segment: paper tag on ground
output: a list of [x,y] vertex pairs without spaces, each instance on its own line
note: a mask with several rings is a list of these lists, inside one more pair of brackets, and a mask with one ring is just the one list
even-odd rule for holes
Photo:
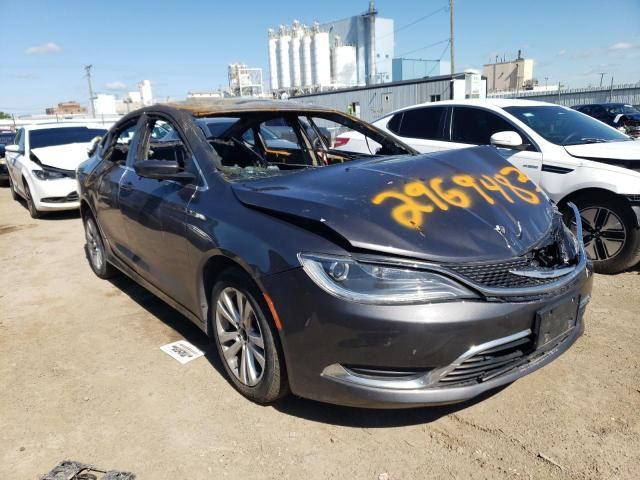
[[178,361],[182,364],[185,364],[195,359],[204,355],[204,353],[190,343],[184,340],[180,340],[160,347],[162,351],[163,351]]

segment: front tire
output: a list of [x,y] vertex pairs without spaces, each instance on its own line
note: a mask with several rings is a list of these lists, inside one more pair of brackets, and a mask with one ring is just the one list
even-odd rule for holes
[[86,237],[85,251],[90,265],[95,274],[102,279],[107,279],[114,276],[118,271],[108,262],[106,252],[104,241],[96,222],[89,213],[84,219],[85,239]]
[[232,268],[223,272],[212,290],[211,301],[211,331],[220,359],[229,379],[237,390],[250,400],[262,404],[274,402],[288,393],[288,386],[282,352],[270,312],[259,290],[251,280],[238,269]]
[[[574,201],[580,212],[583,226],[583,237],[587,253],[593,262],[594,268],[597,273],[610,274],[618,273],[637,264],[640,259],[640,228],[638,228],[635,214],[629,205],[621,198],[613,195],[579,196]],[[565,212],[565,219],[570,219],[570,223],[575,232],[575,221],[571,212]]]
[[24,184],[25,198],[29,212],[31,217],[35,219],[41,218],[42,214],[37,208],[34,201],[28,184],[25,179]]
[[12,199],[15,201],[19,200],[18,199],[18,195],[15,189],[15,187],[13,183],[13,181],[10,174],[9,173],[8,178],[9,186]]

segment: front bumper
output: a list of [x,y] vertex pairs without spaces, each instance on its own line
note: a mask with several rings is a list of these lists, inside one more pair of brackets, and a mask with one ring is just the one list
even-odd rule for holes
[[80,205],[77,189],[77,181],[72,178],[65,178],[53,180],[41,180],[32,177],[29,182],[33,200],[37,209],[41,211],[51,211],[77,209]]
[[[336,404],[372,408],[401,408],[461,402],[511,382],[548,364],[568,349],[583,332],[583,313],[591,293],[592,279],[590,265],[585,268],[561,294],[532,300],[476,301],[461,301],[420,305],[380,306],[357,304],[342,301],[320,290],[300,268],[265,278],[264,287],[273,300],[283,325],[281,335],[291,390],[298,396]],[[527,332],[535,334],[537,313],[551,305],[569,298],[579,299],[580,307],[575,327],[556,342],[532,352],[504,372],[480,383],[461,386],[440,385],[433,376],[452,366],[476,346]],[[369,375],[364,371],[393,372],[385,378]],[[300,292],[293,302],[291,292]]]

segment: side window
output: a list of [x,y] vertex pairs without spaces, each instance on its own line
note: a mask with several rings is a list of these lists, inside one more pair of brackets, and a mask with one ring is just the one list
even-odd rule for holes
[[443,124],[446,111],[444,107],[424,107],[405,111],[403,115],[398,134],[404,137],[433,140],[445,140],[443,133]]
[[515,127],[497,115],[489,111],[475,108],[461,107],[455,107],[453,115],[452,142],[479,145],[490,145],[490,138],[494,133],[502,131],[514,131]]
[[18,132],[17,136],[16,137],[15,142],[18,146],[20,151],[24,153],[25,145],[25,139],[24,130],[22,127]]
[[403,112],[400,112],[400,113],[393,115],[391,119],[388,121],[387,125],[387,129],[393,132],[398,134],[400,130],[401,125],[403,116]]
[[607,111],[601,106],[594,106],[591,111],[591,115],[599,119],[603,119],[607,117]]
[[124,164],[126,161],[130,147],[136,134],[136,129],[138,120],[136,119],[125,125],[111,135],[108,139],[108,145],[104,151],[103,158],[110,161]]
[[184,142],[174,126],[163,119],[150,117],[147,122],[147,130],[146,141],[142,152],[142,158],[135,160],[152,160],[177,162],[180,167],[190,171],[194,171],[189,152]]

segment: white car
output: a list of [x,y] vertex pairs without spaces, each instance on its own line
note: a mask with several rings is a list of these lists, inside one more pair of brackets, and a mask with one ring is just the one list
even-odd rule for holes
[[6,160],[11,192],[14,199],[20,196],[25,199],[31,216],[37,218],[47,211],[77,209],[79,205],[76,177],[76,168],[80,163],[88,158],[88,148],[95,137],[104,135],[108,132],[104,125],[94,124],[62,123],[48,123],[25,126],[18,130],[13,145],[6,145]]
[[[554,104],[522,100],[488,99],[480,100],[447,101],[421,104],[393,112],[372,123],[377,127],[391,134],[420,152],[426,153],[482,145],[495,145],[503,156],[533,180],[565,211],[568,202],[574,202],[581,211],[586,249],[593,260],[596,271],[604,273],[615,273],[635,265],[640,259],[640,141],[636,141],[610,126],[572,109]],[[362,138],[353,132],[347,132],[336,137],[335,148],[374,154],[376,146],[366,145]]]

